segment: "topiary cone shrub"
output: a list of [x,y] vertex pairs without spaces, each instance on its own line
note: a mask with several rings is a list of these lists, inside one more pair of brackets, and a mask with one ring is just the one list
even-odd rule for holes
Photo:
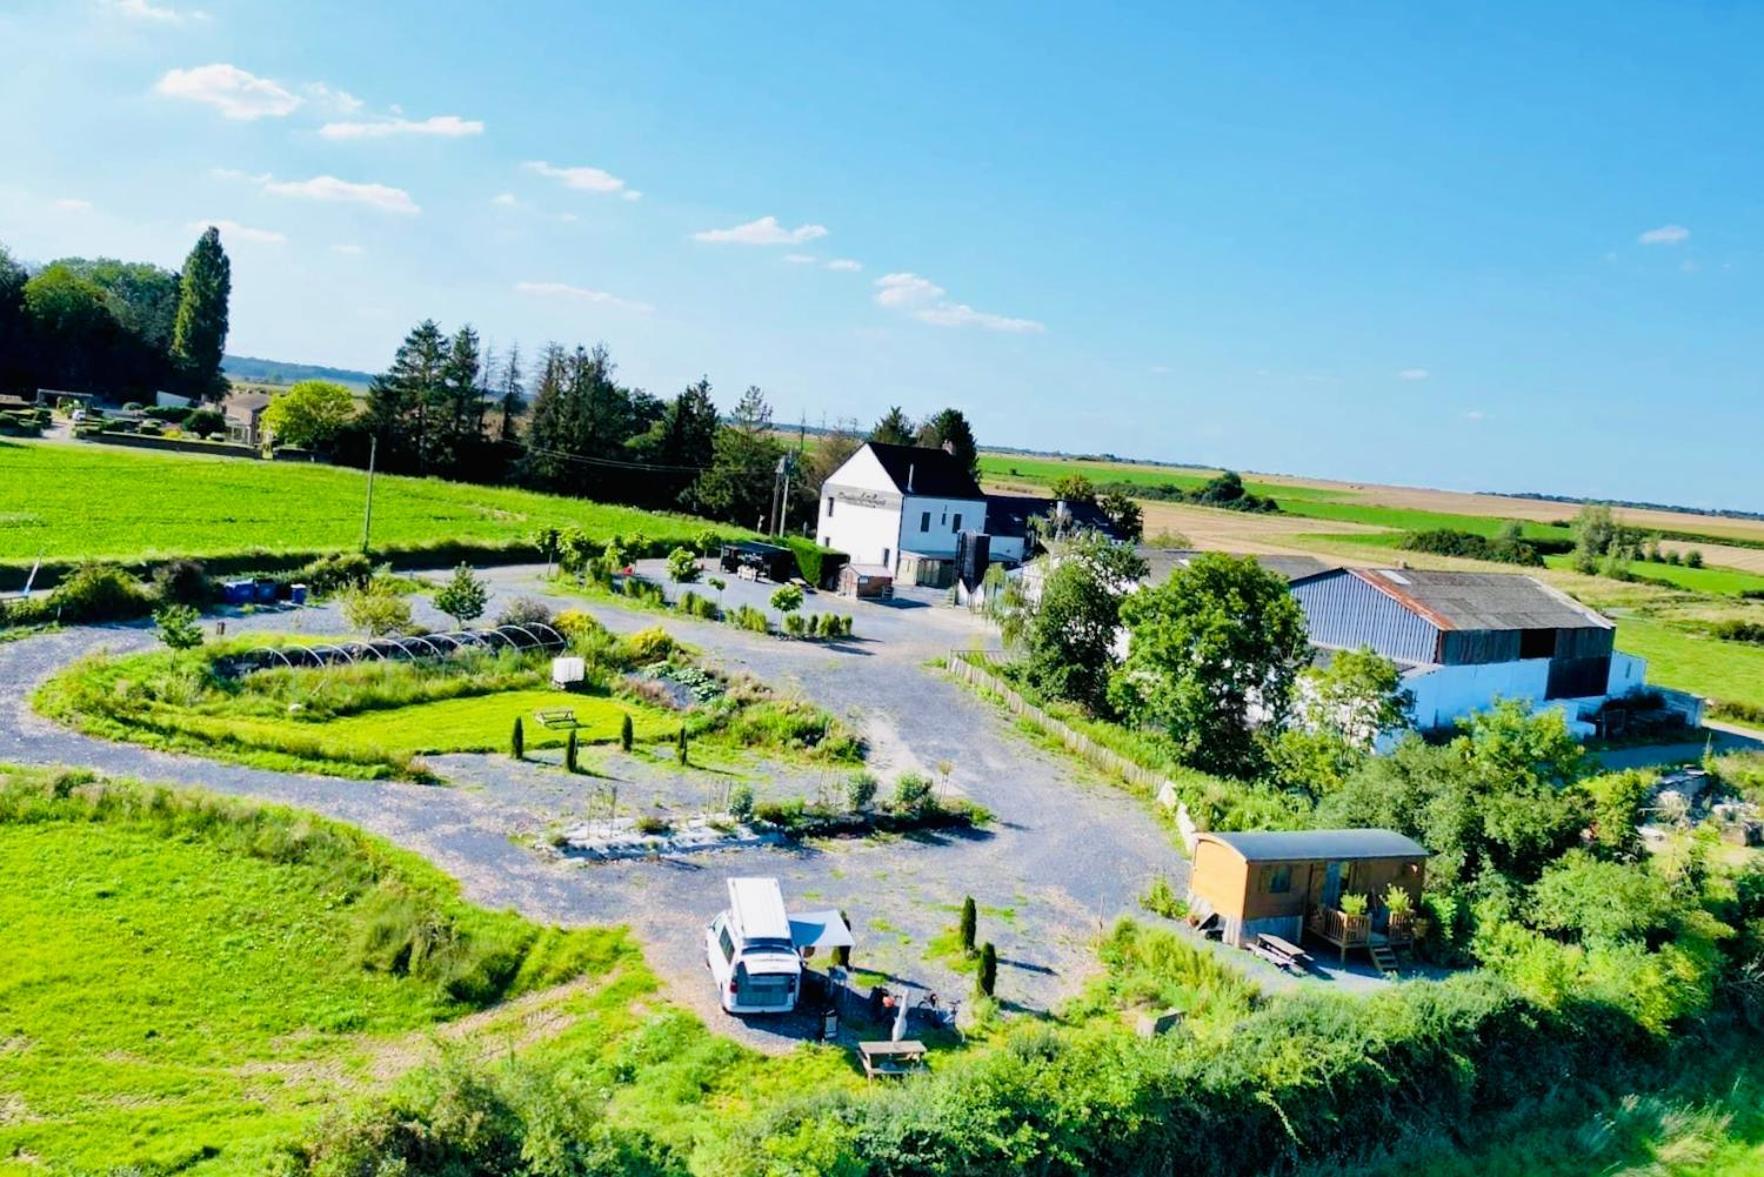
[[627,713],[622,716],[620,735],[620,744],[623,751],[627,753],[632,752],[634,741],[634,726],[631,716]]
[[679,729],[677,742],[678,758],[679,765],[686,766],[689,762],[689,752],[687,730],[683,724]]
[[579,750],[577,733],[573,728],[569,733],[566,743],[564,763],[567,771],[573,773],[578,772],[578,762]]
[[966,896],[963,901],[960,916],[959,932],[962,951],[970,956],[975,950],[975,943],[977,932],[977,906],[972,896]]
[[524,759],[524,732],[522,719],[517,716],[514,721],[512,731],[510,748],[513,759],[518,760]]
[[992,942],[987,942],[981,947],[977,981],[977,989],[981,995],[989,998],[994,997],[997,971],[997,956],[995,947]]

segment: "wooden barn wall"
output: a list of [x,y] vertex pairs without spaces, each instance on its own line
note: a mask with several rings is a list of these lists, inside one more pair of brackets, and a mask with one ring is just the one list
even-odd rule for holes
[[1411,663],[1433,663],[1439,661],[1439,630],[1430,623],[1351,573],[1339,572],[1293,584],[1293,591],[1305,613],[1312,642],[1350,649],[1368,645],[1384,657]]
[[1585,659],[1608,658],[1614,651],[1615,630],[1610,628],[1594,627],[1561,629],[1557,630],[1555,658],[1560,659]]

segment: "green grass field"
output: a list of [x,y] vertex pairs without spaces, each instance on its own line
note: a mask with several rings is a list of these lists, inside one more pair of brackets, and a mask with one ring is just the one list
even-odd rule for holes
[[[1698,568],[1670,564],[1636,561],[1629,566],[1631,572],[1638,581],[1659,583],[1703,594],[1735,596],[1747,591],[1764,591],[1764,576],[1734,569],[1705,566]],[[1552,556],[1545,559],[1550,568],[1565,569],[1571,567],[1571,556]]]
[[1648,681],[1697,693],[1720,702],[1737,702],[1764,709],[1764,648],[1696,634],[1661,621],[1638,617],[1618,618],[1616,645],[1619,649],[1648,659]]
[[[361,539],[366,474],[354,469],[112,449],[95,445],[0,441],[0,561],[58,560],[312,552],[355,548]],[[453,543],[500,545],[522,542],[541,526],[578,527],[597,537],[634,533],[663,542],[690,541],[711,528],[732,534],[740,531],[695,518],[514,489],[382,475],[375,480],[372,542],[377,550]]]
[[[0,923],[6,942],[0,966],[0,1172],[115,1172],[130,1164],[198,1174],[263,1173],[272,1147],[345,1096],[382,1081],[404,1056],[419,1057],[426,1032],[454,1018],[582,976],[645,975],[639,951],[621,929],[557,931],[464,904],[453,882],[423,861],[354,831],[291,813],[109,785],[88,785],[59,796],[48,773],[0,769]],[[376,967],[371,958],[407,917],[431,921],[452,931],[451,955],[403,967]]]
[[[1096,483],[1127,483],[1146,486],[1173,484],[1187,490],[1198,489],[1219,472],[1206,469],[1106,462],[1102,460],[1065,459],[991,453],[982,453],[979,458],[982,480],[1011,479],[1046,484],[1071,474],[1083,474]],[[1250,492],[1275,497],[1283,502],[1289,498],[1323,501],[1346,497],[1350,492],[1322,488],[1298,487],[1246,479],[1244,485]]]

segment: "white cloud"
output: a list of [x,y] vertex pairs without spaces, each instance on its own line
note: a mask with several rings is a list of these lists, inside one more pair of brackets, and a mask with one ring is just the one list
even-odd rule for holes
[[450,138],[466,137],[481,134],[484,130],[484,122],[464,119],[454,115],[441,115],[419,120],[398,117],[360,121],[327,123],[318,130],[321,137],[333,140],[350,140],[373,139],[405,135]]
[[1673,246],[1681,244],[1691,236],[1688,228],[1675,224],[1668,224],[1641,232],[1637,239],[1641,245],[1664,245]]
[[814,255],[799,253],[785,254],[782,260],[787,263],[797,265],[814,265],[818,260]]
[[862,270],[862,264],[852,259],[840,258],[831,260],[826,263],[827,270],[842,272],[857,272]]
[[93,206],[91,202],[85,199],[65,197],[54,200],[53,204],[55,208],[66,211],[83,212],[92,210]]
[[895,272],[877,279],[875,301],[881,306],[900,311],[931,325],[951,327],[974,326],[998,332],[1027,334],[1045,332],[1045,324],[1034,320],[1013,317],[977,310],[971,306],[948,299],[945,289],[928,279],[910,272]]
[[248,226],[226,219],[212,218],[191,222],[188,228],[199,233],[210,227],[218,228],[224,240],[229,239],[252,242],[260,244],[283,244],[288,239],[282,232]]
[[515,207],[518,203],[518,199],[513,193],[505,192],[499,194],[491,199],[491,204],[506,207]]
[[771,245],[802,244],[828,235],[828,230],[820,224],[805,224],[789,230],[780,224],[775,216],[766,216],[731,228],[705,230],[693,234],[693,239],[701,242],[752,245]]
[[155,87],[156,92],[165,96],[195,101],[213,106],[229,119],[247,121],[265,117],[284,117],[302,105],[302,99],[275,82],[259,77],[230,64],[218,63],[189,69],[173,69],[164,74]]
[[557,166],[544,161],[527,161],[522,166],[527,170],[541,176],[559,181],[567,187],[576,190],[607,194],[625,192],[625,199],[634,199],[642,195],[632,196],[624,180],[598,168],[586,166]]
[[264,178],[263,190],[271,194],[327,202],[363,204],[383,211],[406,215],[414,215],[422,211],[405,190],[381,184],[348,182],[327,174],[302,181],[280,181]]
[[1420,381],[1428,379],[1431,374],[1429,370],[1421,367],[1411,367],[1397,371],[1398,379],[1406,381]]
[[898,272],[885,275],[874,282],[878,292],[875,297],[878,305],[898,309],[906,309],[939,299],[946,293],[944,289],[929,280],[909,272]]
[[[362,100],[347,91],[333,88],[321,82],[316,82],[305,85],[304,90],[313,102],[326,112],[341,115],[350,115],[361,109],[364,104]],[[399,107],[393,106],[394,113],[402,113]]]
[[642,192],[634,189],[627,189],[622,194],[622,198],[627,201],[634,202],[641,200],[642,196]]
[[654,309],[650,304],[621,298],[608,292],[584,288],[557,282],[518,282],[514,288],[516,292],[543,297],[560,298],[615,307],[646,314]]
[[365,249],[361,245],[352,243],[333,244],[330,248],[333,253],[348,256],[359,256],[365,254]]
[[147,0],[110,0],[109,8],[124,16],[153,23],[172,25],[208,19],[208,14],[198,10],[180,10],[165,6],[154,5]]

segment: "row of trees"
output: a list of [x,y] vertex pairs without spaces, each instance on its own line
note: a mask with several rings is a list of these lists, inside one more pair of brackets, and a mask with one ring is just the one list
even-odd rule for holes
[[228,328],[230,265],[215,228],[210,227],[198,239],[179,274],[151,264],[73,257],[60,259],[31,271],[0,245],[0,392],[31,392],[40,387],[105,393],[119,400],[148,399],[159,389],[200,397],[218,397],[225,388],[220,372]]

